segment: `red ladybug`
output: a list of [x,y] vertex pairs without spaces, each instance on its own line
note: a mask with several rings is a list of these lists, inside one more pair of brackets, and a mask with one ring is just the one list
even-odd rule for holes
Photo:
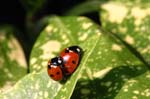
[[72,47],[65,48],[60,54],[61,59],[62,57],[63,63],[63,68],[62,68],[64,72],[65,75],[67,76],[73,73],[76,69],[80,61],[82,53],[82,49],[78,46],[70,46]]
[[48,63],[48,67],[47,70],[48,74],[53,80],[57,81],[64,80],[75,71],[81,59],[81,57],[82,53],[83,53],[81,48],[78,46],[72,46],[67,48],[66,48],[61,52],[59,57],[52,58]]
[[61,68],[62,68],[63,62],[61,57],[54,57],[56,58],[52,58],[49,62],[48,60],[48,66],[47,70],[48,74],[53,80],[58,81],[62,80],[63,78],[63,72]]

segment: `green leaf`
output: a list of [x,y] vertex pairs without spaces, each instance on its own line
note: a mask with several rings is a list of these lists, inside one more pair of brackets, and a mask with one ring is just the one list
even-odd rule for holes
[[43,7],[44,3],[45,5],[46,0],[20,0],[20,1],[24,7],[27,12],[30,13],[34,14],[36,12]]
[[[131,0],[133,1],[129,0],[111,0],[111,1],[115,1],[123,3],[127,3],[132,5],[135,4],[142,4],[140,3],[145,4],[147,4],[148,7],[149,4],[147,3],[150,3],[150,1],[148,0]],[[109,0],[109,1],[110,1],[110,0]]]
[[57,17],[53,17],[49,19],[49,23],[50,23],[43,32],[42,32],[33,48],[31,55],[30,64],[30,71],[33,72],[37,72],[41,70],[46,66],[49,59],[57,55],[60,51],[61,50],[66,47],[70,45],[74,45],[82,43],[86,41],[89,37],[93,35],[93,33],[98,33],[97,26],[93,25],[93,24],[90,20],[86,19],[83,17],[75,18],[77,17],[61,17],[63,18]]
[[[134,79],[141,84],[141,83],[147,86],[141,87],[141,90],[145,90],[148,92],[145,88],[149,88],[148,83],[150,79],[149,77],[149,73],[146,66],[133,54],[127,49],[121,41],[114,37],[100,30],[100,28],[90,20],[84,17],[58,17],[56,16],[49,19],[50,23],[41,34],[37,40],[33,48],[30,60],[31,72],[30,74],[19,81],[14,87],[4,94],[4,98],[9,99],[40,99],[62,99],[77,98],[77,97],[85,99],[86,98],[103,98],[111,97],[120,97],[120,93],[122,88],[126,87],[128,85],[132,82],[132,85],[137,85],[134,83]],[[47,73],[47,63],[50,58],[57,56],[60,51],[64,48],[71,45],[78,45],[84,50],[84,54],[80,63],[76,71],[64,82],[57,82],[50,79]],[[131,89],[136,90],[130,97],[135,97],[134,93],[137,93],[138,87],[134,87]],[[122,99],[130,94],[125,94],[125,96],[121,96]],[[147,82],[139,82],[146,79],[147,77]],[[131,92],[129,88],[129,86],[127,88],[128,92]],[[104,90],[104,92],[100,94],[100,90]],[[113,87],[112,91],[109,87]],[[88,97],[89,93],[92,97]],[[144,96],[142,98],[146,97],[144,92]],[[75,91],[73,95],[74,88]],[[116,89],[118,90],[116,93]]]
[[34,73],[28,75],[19,81],[13,88],[8,91],[4,93],[4,98],[9,99],[47,99],[48,97],[52,97],[49,99],[53,99],[56,94],[60,88],[61,86],[62,85],[57,82],[53,81],[50,79],[49,78],[45,69],[41,72],[36,74],[32,74]]
[[[113,94],[113,90],[109,95],[107,93],[110,91],[106,91],[101,94],[99,90],[104,90],[106,89],[100,86],[100,84],[104,84],[108,82],[116,84],[116,79],[112,79],[114,78],[114,73],[112,76],[111,72],[113,72],[116,68],[120,71],[120,75],[118,74],[116,69],[117,76],[121,76],[119,77],[121,78],[117,80],[119,85],[122,79],[125,81],[128,80],[128,75],[130,79],[131,78],[138,76],[146,72],[147,70],[146,66],[135,57],[122,43],[117,41],[113,38],[105,34],[101,34],[101,36],[99,32],[99,34],[96,34],[88,39],[83,45],[81,45],[86,51],[82,60],[81,64],[78,69],[65,84],[59,92],[55,99],[68,99],[72,96],[71,95],[79,77],[79,82],[82,81],[83,85],[82,84],[78,84],[75,89],[78,94],[74,93],[75,95],[71,97],[75,99],[78,97],[83,99],[88,98],[88,99],[95,98],[101,98],[110,97],[111,94]],[[117,88],[119,92],[119,88],[123,87],[123,83],[122,86],[116,86],[112,85],[112,88],[116,87]],[[131,76],[128,74],[132,74],[134,70],[135,74]],[[129,70],[125,75],[124,75],[126,70],[130,69]],[[109,90],[109,86],[105,87]],[[87,96],[91,94],[91,97]],[[83,87],[85,84],[86,88]],[[120,69],[122,69],[122,73]],[[136,71],[139,70],[141,71]],[[107,78],[102,78],[105,77]],[[90,84],[87,83],[89,82]],[[92,86],[87,86],[90,85]]]
[[89,74],[91,75],[92,74],[94,76],[91,76],[92,79],[87,78],[87,76],[86,79],[80,79],[77,84],[71,99],[76,99],[76,97],[80,97],[78,98],[83,99],[87,98],[89,99],[93,98],[107,99],[126,99],[127,96],[130,99],[131,99],[134,97],[136,97],[142,99],[147,99],[150,97],[149,94],[149,82],[150,80],[148,76],[149,76],[149,72],[146,72],[146,68],[142,65],[137,65],[133,66],[129,65],[125,65],[123,66],[119,66],[115,68],[112,68],[112,69],[108,67],[96,73],[97,72],[93,73],[93,72],[90,74],[90,72],[86,71],[85,72],[85,76],[86,76]]
[[27,72],[27,66],[24,54],[22,49],[19,43],[15,37],[14,37],[12,33],[15,31],[9,26],[4,26],[2,27],[1,25],[0,30],[0,89],[1,91],[5,91],[12,87],[18,80],[19,79],[24,76]]
[[[150,3],[138,2],[133,3],[132,1],[124,2],[122,4],[121,0],[120,2],[109,2],[105,4],[104,4],[100,7],[104,10],[101,11],[101,15],[100,15],[103,28],[104,28],[114,33],[115,33],[134,48],[139,52],[147,63],[150,64],[150,45],[149,47],[150,39],[150,18],[150,9],[149,5]],[[149,1],[147,0],[142,0],[145,1]]]
[[92,0],[90,1],[91,0],[81,3],[80,4],[75,6],[64,14],[67,15],[81,15],[92,12],[97,11],[99,11],[100,7],[99,6],[104,3],[104,1],[96,0]]

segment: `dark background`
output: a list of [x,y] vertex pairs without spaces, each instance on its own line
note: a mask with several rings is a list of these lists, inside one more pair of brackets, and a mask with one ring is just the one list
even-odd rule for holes
[[[0,26],[7,24],[11,25],[19,32],[14,32],[14,34],[19,41],[24,50],[27,61],[29,60],[30,53],[33,45],[40,32],[39,30],[37,34],[33,33],[32,38],[30,32],[30,36],[26,29],[26,23],[27,11],[22,4],[21,0],[1,0],[0,3]],[[46,0],[46,2],[42,8],[40,9],[32,16],[33,22],[36,22],[42,18],[48,15],[54,15],[63,16],[65,12],[69,10],[77,5],[82,3],[86,1],[87,0]],[[93,13],[89,13],[83,14],[83,15],[88,17],[94,21],[99,24],[99,16],[98,12],[91,12]]]

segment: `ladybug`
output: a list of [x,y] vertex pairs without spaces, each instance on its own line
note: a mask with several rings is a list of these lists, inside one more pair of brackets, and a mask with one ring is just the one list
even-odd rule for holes
[[62,57],[63,63],[63,68],[62,68],[64,72],[65,75],[67,76],[72,74],[76,69],[81,59],[82,51],[82,49],[78,46],[72,46],[67,48],[65,48],[60,54],[61,59]]
[[52,58],[49,62],[48,60],[48,66],[47,70],[48,74],[53,80],[58,81],[62,80],[63,78],[63,73],[62,69],[61,69],[63,65],[63,61],[61,57],[54,57],[56,58]]

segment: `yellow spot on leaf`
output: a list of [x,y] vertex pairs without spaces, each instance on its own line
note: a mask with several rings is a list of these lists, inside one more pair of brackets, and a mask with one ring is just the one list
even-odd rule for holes
[[112,59],[112,62],[116,62],[116,59]]
[[134,90],[133,93],[135,94],[139,94],[139,91],[138,90]]
[[48,92],[46,90],[44,93],[44,97],[47,98],[48,96]]
[[137,81],[132,79],[133,80],[128,80],[128,84],[130,87],[133,86],[134,83],[137,83]]
[[34,64],[33,67],[35,70],[39,65],[38,64]]
[[121,46],[117,44],[113,44],[112,46],[112,50],[117,51],[121,51],[122,49],[122,47]]
[[96,30],[96,33],[99,37],[102,33],[101,32],[97,32]]
[[58,30],[58,28],[54,28],[53,31],[53,32],[57,32]]
[[144,90],[145,96],[149,97],[147,96],[150,96],[150,89],[146,89]]
[[40,87],[40,86],[37,82],[35,85],[35,89],[37,89],[37,91]]
[[110,81],[107,82],[106,81],[104,85],[108,87],[113,83]]
[[11,78],[14,76],[10,73],[12,72],[8,72],[10,71],[6,68],[4,68],[4,71],[10,79]]
[[91,79],[92,80],[93,79],[91,70],[88,68],[86,68],[86,72],[90,80]]
[[5,91],[10,89],[14,84],[14,83],[10,81],[6,81],[4,86],[1,88],[0,87],[0,91],[5,92]]
[[6,38],[5,33],[1,31],[0,32],[0,41],[4,41]]
[[101,55],[102,52],[100,51],[99,50],[98,55]]
[[141,92],[141,95],[144,96],[146,94],[143,92]]
[[27,66],[26,59],[25,61],[25,56],[23,52],[23,50],[16,39],[12,38],[9,42],[8,44],[11,49],[10,53],[8,53],[8,55],[11,60],[16,60],[20,66],[25,66],[23,67]]
[[83,23],[82,26],[83,29],[88,29],[91,25],[92,27],[92,23]]
[[135,31],[140,31],[140,30],[139,26],[136,26],[135,29]]
[[147,73],[146,78],[150,78],[150,74],[148,74]]
[[47,61],[43,61],[42,64],[42,66],[47,66],[48,61],[47,63]]
[[123,91],[126,92],[128,91],[128,87],[130,86],[126,85],[124,86],[123,87]]
[[[65,40],[67,39],[67,36],[66,35],[62,35],[62,39]],[[65,33],[64,32],[64,34],[65,34]]]
[[82,17],[78,17],[77,20],[77,21],[81,21],[85,20],[85,17],[81,16]]
[[122,90],[125,92],[127,92],[129,90],[126,88]]
[[63,44],[68,44],[69,42],[69,40],[67,38],[64,42],[63,40]]
[[130,44],[134,44],[135,43],[133,37],[132,37],[128,35],[125,37],[125,41]]
[[142,49],[141,53],[143,54],[146,53],[150,53],[150,46],[145,47],[147,48]]
[[45,32],[51,32],[53,28],[52,26],[47,26],[45,30],[47,31]]
[[108,92],[111,92],[113,90],[112,87],[109,87]]
[[133,96],[132,99],[138,99],[137,96]]
[[37,60],[37,58],[33,57],[35,58],[32,58],[30,62],[31,64],[31,65],[35,63]]
[[46,59],[48,59],[52,58],[53,54],[51,53],[55,52],[59,51],[59,50],[61,46],[61,44],[57,41],[50,41],[46,43],[40,47],[43,51],[43,53],[40,57],[40,58],[48,60]]
[[127,31],[127,27],[121,27],[119,28],[120,32],[121,33],[126,33]]
[[103,78],[112,68],[113,67],[110,67],[106,68],[100,71],[94,73],[93,76],[93,77],[98,78]]
[[[41,68],[41,66],[37,65],[36,70],[40,70]],[[45,64],[45,66],[46,66],[46,65]]]
[[81,85],[88,85],[88,82],[81,82]]
[[42,96],[43,94],[42,90],[41,92],[40,90],[39,95]]
[[83,88],[85,89],[81,89],[81,93],[84,94],[89,94],[90,92],[90,90],[88,89]]
[[48,82],[47,87],[48,89],[51,85],[51,82]]
[[38,98],[38,94],[36,93],[34,93],[34,99],[37,99]]
[[88,34],[86,33],[83,34],[83,35],[78,38],[80,39],[78,40],[83,41],[87,38]]
[[63,88],[62,91],[64,92],[68,89],[65,88]]
[[128,10],[125,6],[118,3],[119,4],[115,3],[105,3],[107,4],[103,4],[102,7],[104,9],[107,11],[108,11],[108,20],[110,20],[112,22],[121,23],[126,16],[128,11]]
[[132,7],[131,14],[135,19],[135,25],[140,25],[145,17],[149,15],[150,15],[150,8],[144,9],[142,9],[138,7],[134,7],[133,9]]

